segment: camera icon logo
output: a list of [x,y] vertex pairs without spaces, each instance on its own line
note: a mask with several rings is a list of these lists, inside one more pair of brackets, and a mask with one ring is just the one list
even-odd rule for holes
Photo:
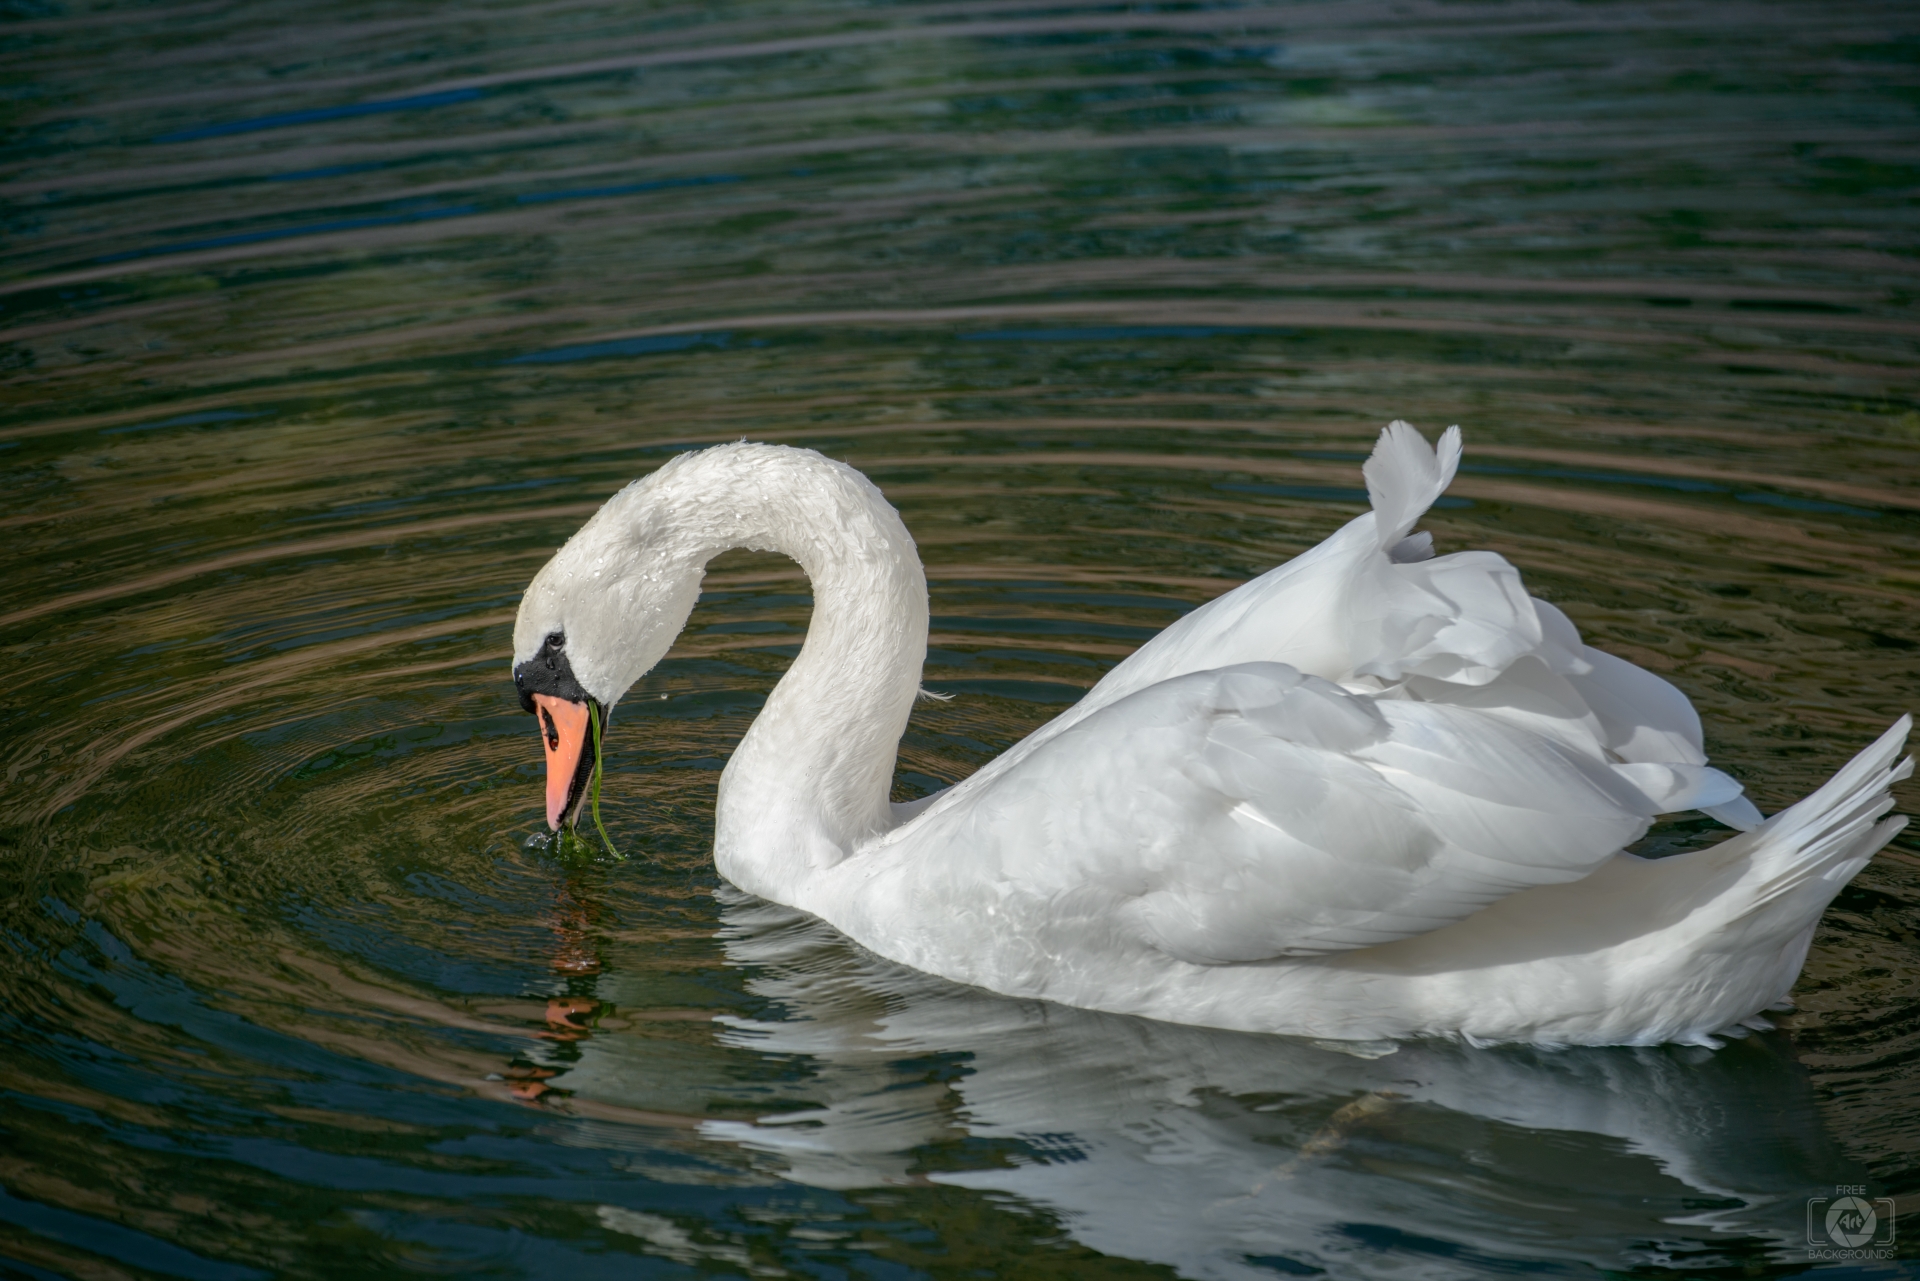
[[1860,1258],[1889,1257],[1895,1237],[1894,1202],[1888,1198],[1869,1198],[1865,1186],[1839,1185],[1831,1197],[1812,1197],[1807,1204],[1807,1243],[1817,1258]]

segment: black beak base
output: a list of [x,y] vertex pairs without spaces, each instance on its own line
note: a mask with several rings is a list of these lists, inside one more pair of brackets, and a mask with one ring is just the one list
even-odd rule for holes
[[534,656],[514,668],[513,679],[522,709],[531,714],[535,713],[534,694],[545,694],[571,702],[586,703],[592,700],[574,675],[565,649],[566,639],[563,632],[555,632],[548,635]]

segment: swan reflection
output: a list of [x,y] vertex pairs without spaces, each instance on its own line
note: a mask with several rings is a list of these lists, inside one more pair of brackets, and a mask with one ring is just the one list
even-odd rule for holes
[[[1103,1253],[1165,1264],[1192,1278],[1252,1278],[1322,1269],[1335,1275],[1375,1274],[1387,1253],[1405,1276],[1461,1276],[1519,1258],[1603,1267],[1704,1267],[1790,1258],[1803,1244],[1805,1198],[1866,1177],[1824,1131],[1806,1075],[1779,1035],[1747,1038],[1722,1048],[1482,1049],[1442,1042],[1342,1045],[1180,1026],[1001,997],[921,975],[858,950],[817,920],[746,896],[731,896],[723,915],[728,960],[758,971],[749,986],[786,1017],[724,1019],[723,1046],[789,1059],[808,1073],[791,1094],[809,1105],[748,1121],[706,1120],[702,1134],[738,1149],[761,1174],[830,1189],[944,1183],[1008,1195],[1052,1213],[1075,1239]],[[567,1083],[601,1097],[659,1087],[613,1036],[590,1041]],[[598,990],[616,998],[620,976],[607,974]]]

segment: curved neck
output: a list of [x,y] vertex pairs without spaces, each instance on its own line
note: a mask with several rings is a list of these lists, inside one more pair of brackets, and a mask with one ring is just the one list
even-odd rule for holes
[[735,547],[783,553],[798,562],[811,581],[815,603],[805,643],[722,773],[716,819],[715,862],[723,875],[750,892],[790,904],[799,900],[806,874],[833,865],[891,826],[888,798],[898,748],[919,684],[926,651],[928,609],[925,581],[915,545],[895,510],[864,475],[809,451],[742,444],[687,457],[656,490],[688,559],[699,565]]

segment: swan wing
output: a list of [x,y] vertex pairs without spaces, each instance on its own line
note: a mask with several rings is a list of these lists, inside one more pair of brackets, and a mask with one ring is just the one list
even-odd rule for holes
[[909,825],[917,874],[941,883],[920,887],[956,905],[983,891],[1002,900],[995,909],[1119,932],[1183,960],[1213,964],[1337,952],[1409,937],[1452,923],[1520,889],[1580,879],[1645,830],[1653,809],[1645,796],[1604,763],[1478,710],[1356,694],[1280,663],[1251,663],[1175,677],[1108,705],[1032,751],[1017,766]]
[[1310,551],[1192,611],[1113,668],[1075,707],[1039,730],[976,776],[981,785],[1014,768],[1030,753],[1101,712],[1162,682],[1239,664],[1276,661],[1352,690],[1426,703],[1475,709],[1484,718],[1547,737],[1563,748],[1613,767],[1662,813],[1698,807],[1734,827],[1751,828],[1762,818],[1734,780],[1706,765],[1698,716],[1680,690],[1650,672],[1584,644],[1572,622],[1557,607],[1528,596],[1516,567],[1492,551],[1465,551],[1435,557],[1429,535],[1409,531],[1453,479],[1462,452],[1458,428],[1450,428],[1433,448],[1404,421],[1386,427],[1364,470],[1372,507]]

